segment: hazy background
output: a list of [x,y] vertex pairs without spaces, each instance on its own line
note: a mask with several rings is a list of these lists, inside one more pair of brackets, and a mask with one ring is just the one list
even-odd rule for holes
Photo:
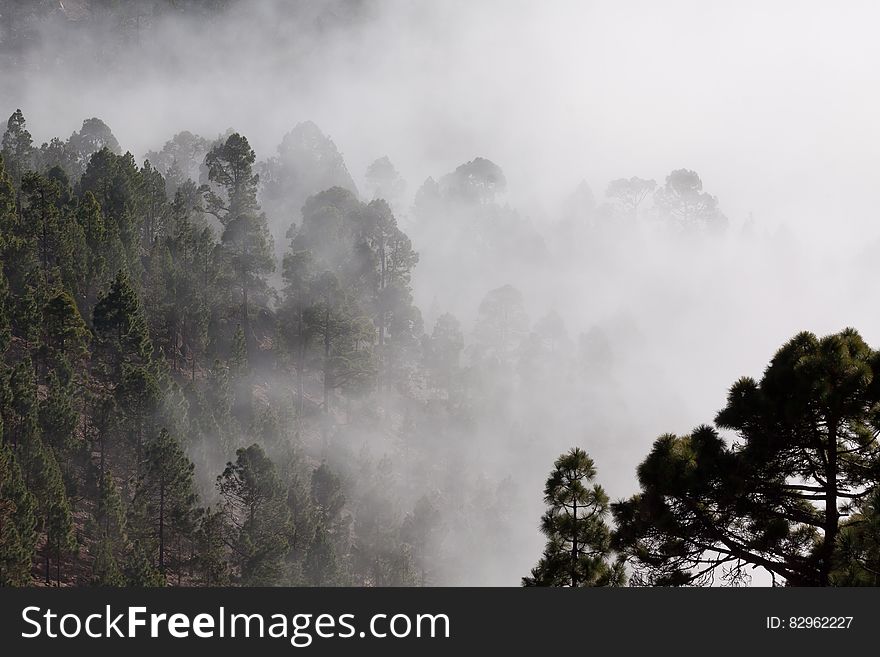
[[[423,258],[414,278],[415,295],[429,331],[439,312],[453,312],[469,335],[483,294],[508,282],[520,289],[532,322],[554,309],[563,318],[572,341],[594,328],[606,335],[613,366],[581,391],[560,378],[539,398],[510,396],[509,418],[480,429],[473,466],[495,482],[509,477],[518,494],[508,512],[515,533],[504,556],[490,550],[473,554],[473,584],[516,584],[538,557],[543,540],[537,532],[542,482],[559,452],[577,443],[592,454],[612,498],[634,493],[634,470],[656,436],[711,421],[738,376],[759,375],[776,348],[800,329],[823,334],[854,325],[872,346],[880,346],[880,316],[876,311],[877,198],[880,187],[880,44],[875,35],[880,9],[876,3],[656,2],[402,1],[296,3],[250,2],[232,6],[227,17],[209,22],[167,21],[108,54],[61,19],[44,28],[43,42],[14,67],[0,68],[0,114],[22,108],[36,144],[77,130],[85,117],[98,116],[111,126],[120,143],[140,158],[183,129],[212,138],[231,127],[247,135],[261,160],[272,156],[283,135],[301,121],[312,120],[334,140],[360,190],[368,163],[387,154],[408,183],[400,224],[413,227],[412,197],[428,175],[437,178],[479,155],[502,166],[509,184],[502,200],[541,235],[548,255],[537,263],[488,262],[481,279],[458,275],[453,245],[413,239]],[[584,179],[600,202],[610,179],[634,176],[662,180],[678,167],[696,170],[731,222],[724,237],[680,240],[657,230],[648,215],[635,231],[568,242],[558,229],[565,200]],[[499,456],[514,428],[531,434],[529,457]]]

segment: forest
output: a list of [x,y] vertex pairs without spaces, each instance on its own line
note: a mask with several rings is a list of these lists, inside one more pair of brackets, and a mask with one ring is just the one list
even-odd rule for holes
[[[609,177],[597,196],[586,182],[577,183],[546,211],[514,193],[520,179],[466,146],[453,167],[435,170],[414,188],[381,146],[356,176],[332,138],[304,116],[269,147],[258,116],[236,128],[200,134],[181,121],[146,148],[121,144],[107,120],[80,116],[72,134],[28,121],[25,102],[7,120],[0,150],[0,586],[422,586],[476,583],[533,586],[876,586],[880,581],[880,354],[847,322],[865,316],[844,311],[825,322],[810,321],[829,308],[835,281],[811,270],[809,251],[786,231],[730,215],[693,169],[675,167],[659,178]],[[149,52],[174,21],[199,21],[195,40],[220,30],[236,2],[70,2],[1,5],[0,62],[16,81],[51,73],[59,49],[85,49],[89,66],[119,74],[130,40]],[[372,20],[372,3],[338,2],[326,11],[272,14],[332,39]],[[759,334],[753,315],[794,308],[804,298],[804,309]],[[74,42],[109,32],[114,36],[95,52]],[[0,110],[20,100],[3,90]],[[271,48],[282,42],[281,28],[267,37]],[[46,39],[59,28],[69,41]],[[65,110],[38,108],[42,118]]]

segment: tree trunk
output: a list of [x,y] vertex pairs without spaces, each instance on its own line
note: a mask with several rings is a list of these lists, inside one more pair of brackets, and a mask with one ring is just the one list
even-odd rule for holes
[[245,339],[245,343],[249,358],[250,360],[251,350],[253,343],[249,318],[248,293],[247,287],[243,285],[242,288],[242,320],[241,324]]
[[824,538],[821,553],[820,578],[819,585],[824,586],[830,585],[830,578],[839,526],[837,478],[838,472],[837,455],[837,443],[838,423],[835,418],[828,421],[828,442],[826,472],[826,491],[824,528]]
[[164,507],[165,495],[164,482],[161,482],[159,489],[160,498],[159,509],[159,568],[160,572],[165,573],[164,544]]
[[301,429],[304,413],[304,369],[306,344],[304,334],[304,314],[301,307],[298,313],[298,338],[299,342],[297,346],[297,380],[298,402],[298,416],[297,420]]
[[578,555],[577,534],[577,502],[575,498],[573,508],[574,530],[572,537],[571,562],[571,585],[573,588],[577,587],[577,559]]

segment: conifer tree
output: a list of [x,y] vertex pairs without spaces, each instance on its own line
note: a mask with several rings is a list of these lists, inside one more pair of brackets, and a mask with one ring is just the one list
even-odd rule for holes
[[568,586],[573,587],[622,585],[625,578],[622,559],[611,560],[611,532],[604,519],[609,514],[609,500],[601,486],[593,483],[596,473],[592,459],[581,449],[573,448],[557,459],[545,486],[545,500],[548,508],[541,521],[541,530],[548,539],[543,556],[528,577],[523,578],[523,586]]
[[69,495],[77,495],[90,467],[90,456],[83,441],[76,433],[80,410],[75,403],[76,396],[72,382],[63,383],[57,371],[52,370],[49,375],[46,396],[39,401],[38,420],[44,443],[54,451],[58,460],[63,476],[65,487]]
[[152,347],[146,324],[142,314],[137,292],[124,270],[119,270],[107,293],[98,300],[93,313],[93,323],[96,339],[96,349],[113,380],[120,381],[124,365],[145,366],[149,363]]
[[216,432],[213,433],[220,456],[225,459],[231,457],[234,444],[234,436],[239,428],[233,415],[234,399],[228,368],[216,360],[208,375],[205,393],[206,405],[204,423],[216,428]]
[[30,573],[37,538],[36,527],[35,502],[25,483],[24,476],[15,457],[14,450],[2,441],[2,422],[0,422],[0,586],[23,586],[30,582]]
[[370,252],[374,270],[374,289],[371,304],[374,309],[374,322],[378,330],[377,347],[378,390],[382,391],[389,378],[403,384],[406,353],[417,345],[422,329],[420,312],[413,307],[410,289],[411,273],[418,261],[418,255],[412,247],[410,239],[400,230],[388,204],[384,200],[376,199],[366,207],[363,237]]
[[140,588],[164,586],[166,582],[162,574],[154,566],[147,550],[139,541],[135,541],[128,556],[123,572],[125,577],[126,586]]
[[73,517],[68,498],[65,492],[61,472],[56,460],[54,467],[50,466],[47,473],[47,495],[51,496],[46,511],[44,530],[46,536],[44,545],[46,572],[46,583],[50,583],[50,559],[55,561],[55,584],[60,587],[62,568],[65,557],[76,550],[77,546]]
[[108,231],[119,239],[124,256],[124,266],[134,276],[140,275],[141,269],[140,257],[142,244],[141,233],[145,203],[142,175],[131,154],[118,155],[103,147],[92,155],[77,188],[81,196],[91,192],[99,203]]
[[80,256],[84,279],[82,306],[85,315],[91,317],[91,311],[108,276],[108,271],[118,271],[124,264],[121,244],[118,239],[118,234],[106,226],[101,208],[92,192],[87,192],[79,198],[75,214],[76,221],[82,230],[85,247]]
[[375,338],[375,331],[369,319],[365,317],[358,306],[341,287],[335,275],[328,271],[316,278],[314,283],[313,302],[305,312],[305,321],[308,331],[315,336],[314,343],[321,366],[323,393],[323,409],[326,419],[331,415],[331,394],[338,389],[361,390],[368,387],[374,376],[376,368],[372,349]]
[[189,530],[195,499],[193,484],[193,465],[183,452],[179,443],[164,427],[146,450],[146,470],[139,484],[134,503],[143,507],[144,520],[149,526],[150,537],[156,546],[158,570],[162,573],[166,572],[167,562],[166,555],[176,536]]
[[92,571],[92,581],[95,585],[106,586],[124,586],[125,580],[121,566],[129,548],[125,512],[119,492],[113,477],[109,472],[105,472],[99,480],[92,532],[93,536],[92,541],[96,545]]
[[9,287],[2,267],[0,267],[0,356],[5,352],[11,338],[11,328],[9,318],[10,311],[9,306],[10,302],[9,297]]
[[225,521],[225,513],[221,510],[212,510],[208,509],[201,511],[194,537],[195,553],[195,566],[197,581],[205,586],[220,586],[228,583],[229,575],[229,565],[227,561],[227,552],[225,540],[227,529]]
[[880,586],[880,485],[857,506],[854,513],[842,523],[835,559],[835,567],[830,576],[831,582],[837,586]]
[[646,584],[680,585],[710,581],[717,574],[736,582],[747,579],[750,567],[762,567],[774,578],[790,585],[827,586],[833,583],[833,573],[840,565],[838,554],[843,517],[869,497],[877,484],[880,467],[880,448],[877,444],[880,357],[853,328],[820,338],[809,332],[799,333],[779,349],[759,380],[744,376],[730,388],[726,407],[715,416],[716,425],[736,433],[731,445],[712,426],[700,426],[688,435],[661,435],[638,470],[640,494],[614,505],[617,544],[632,558],[637,577]]
[[7,128],[0,144],[0,151],[6,161],[12,181],[17,187],[21,185],[22,178],[26,172],[35,168],[35,157],[36,153],[30,132],[26,129],[26,121],[21,110],[17,109],[8,119]]
[[267,227],[266,216],[261,213],[256,198],[258,176],[252,172],[255,155],[246,138],[234,132],[223,143],[216,146],[208,153],[205,161],[209,171],[209,179],[221,192],[208,191],[206,197],[207,211],[215,215],[223,225],[221,241],[225,258],[231,269],[233,283],[238,289],[239,320],[250,352],[256,347],[251,322],[251,315],[255,308],[264,303],[267,290],[266,276],[274,270],[273,243]]
[[82,363],[88,352],[90,333],[72,297],[65,290],[59,290],[51,295],[43,307],[42,316],[42,338],[39,351],[45,371],[56,373],[64,384],[69,383],[73,373]]
[[459,381],[461,354],[464,348],[464,339],[459,322],[453,315],[446,313],[438,318],[431,334],[425,341],[424,350],[424,366],[427,372],[428,383],[434,388],[443,392],[447,399],[451,398]]
[[250,425],[253,418],[253,404],[247,352],[247,345],[245,333],[239,324],[233,336],[228,367],[233,394],[232,412],[240,426],[246,427]]
[[331,586],[340,584],[339,579],[339,568],[336,555],[332,540],[324,526],[319,523],[316,527],[312,540],[309,545],[304,562],[304,570],[306,581],[313,586]]
[[242,584],[249,585],[277,584],[282,573],[284,557],[289,549],[290,517],[286,502],[286,492],[271,461],[259,445],[237,449],[235,462],[229,462],[217,481],[217,487],[224,501],[224,510],[226,522],[231,532],[232,558]]
[[36,385],[30,361],[26,360],[16,369],[13,395],[20,394],[15,399],[18,433],[17,453],[21,455],[23,472],[28,490],[32,492],[36,503],[35,510],[38,528],[45,536],[43,548],[44,572],[46,584],[51,581],[50,560],[54,558],[56,563],[56,580],[60,581],[61,562],[65,554],[73,550],[75,546],[72,516],[60,468],[53,449],[45,444],[40,434],[37,419]]
[[17,208],[16,193],[2,157],[0,155],[0,266],[3,270],[8,291],[6,299],[7,319],[12,335],[28,342],[36,338],[39,322],[38,289],[41,283],[37,257],[35,235],[31,227],[23,222]]

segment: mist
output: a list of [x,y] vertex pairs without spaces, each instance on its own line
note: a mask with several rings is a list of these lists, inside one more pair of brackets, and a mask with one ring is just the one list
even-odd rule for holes
[[[389,203],[420,256],[411,283],[427,336],[445,312],[458,318],[465,338],[464,365],[480,362],[480,305],[489,292],[510,285],[520,293],[526,318],[517,347],[467,384],[475,405],[468,426],[447,427],[424,420],[415,436],[406,434],[403,410],[392,433],[351,429],[338,432],[329,443],[306,440],[304,449],[316,463],[329,458],[352,483],[358,474],[342,463],[363,450],[375,461],[391,458],[391,489],[403,514],[428,491],[437,494],[443,517],[441,584],[517,585],[541,552],[542,485],[557,455],[572,446],[582,447],[595,459],[599,480],[614,500],[637,492],[636,469],[657,436],[711,422],[738,377],[759,376],[778,346],[803,329],[822,336],[853,325],[870,345],[880,345],[880,321],[868,281],[876,275],[880,228],[875,218],[880,176],[875,157],[880,147],[880,46],[873,33],[880,11],[873,2],[773,4],[747,1],[723,6],[697,2],[451,1],[236,3],[210,20],[156,16],[123,43],[99,42],[96,32],[63,13],[37,27],[38,38],[0,71],[0,114],[22,108],[36,144],[73,133],[88,117],[100,117],[139,162],[184,129],[212,141],[230,128],[247,136],[261,164],[277,157],[284,135],[311,120],[336,146],[361,200],[372,200],[367,168],[386,155],[406,183]],[[609,181],[637,176],[663,186],[671,171],[694,170],[727,220],[725,230],[707,235],[667,230],[650,193],[627,222],[606,193]],[[418,196],[427,178],[437,181],[479,156],[501,167],[506,183],[476,205],[427,209]],[[304,221],[296,205],[262,197],[279,257],[287,248],[287,229]],[[540,322],[553,312],[560,320],[550,348]],[[528,361],[528,337],[543,339],[541,363]],[[285,383],[266,371],[266,396]],[[398,446],[401,439],[421,445],[417,457]]]

